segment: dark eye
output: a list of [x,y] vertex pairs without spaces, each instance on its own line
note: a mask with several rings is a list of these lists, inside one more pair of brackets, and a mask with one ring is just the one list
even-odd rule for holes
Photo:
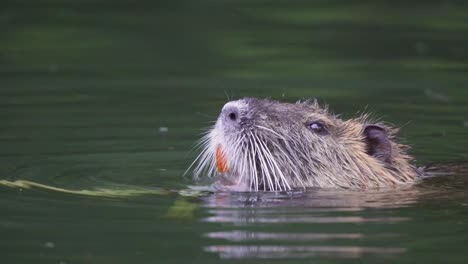
[[308,125],[308,127],[309,129],[318,134],[326,134],[327,132],[327,131],[324,125],[320,122],[313,122]]

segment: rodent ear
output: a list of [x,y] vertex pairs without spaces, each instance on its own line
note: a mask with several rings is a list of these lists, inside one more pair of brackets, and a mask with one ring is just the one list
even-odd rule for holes
[[382,161],[387,163],[391,163],[392,153],[392,144],[390,139],[389,139],[387,131],[383,127],[376,125],[366,125],[364,129],[365,142],[367,145],[367,153],[372,156]]

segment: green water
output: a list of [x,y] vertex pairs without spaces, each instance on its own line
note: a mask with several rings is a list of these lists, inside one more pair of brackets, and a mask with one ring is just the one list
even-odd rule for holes
[[196,154],[190,151],[203,130],[211,124],[227,99],[251,96],[293,101],[305,97],[317,97],[346,119],[363,110],[401,127],[401,140],[411,146],[418,165],[432,163],[461,164],[468,159],[468,7],[464,1],[429,1],[409,5],[403,1],[55,1],[5,1],[0,10],[0,234],[0,263],[227,263],[239,261],[247,263],[466,263],[468,259],[468,174],[451,165],[453,175],[430,180],[409,189],[386,192],[349,192],[314,190],[303,193],[216,193],[195,190],[188,186],[207,186],[182,175]]

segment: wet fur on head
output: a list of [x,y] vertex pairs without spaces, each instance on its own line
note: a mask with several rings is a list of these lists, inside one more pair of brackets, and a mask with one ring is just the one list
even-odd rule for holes
[[[395,136],[398,130],[381,123],[372,122],[367,114],[348,120],[343,120],[329,111],[327,106],[320,106],[316,100],[300,101],[294,104],[263,99],[246,98],[226,104],[217,122],[200,141],[200,145],[203,149],[192,165],[197,164],[194,170],[194,176],[205,175],[213,176],[218,174],[216,168],[216,147],[221,145],[227,159],[229,172],[220,175],[221,181],[233,186],[235,190],[254,191],[277,191],[311,187],[332,188],[348,188],[355,189],[387,187],[414,181],[417,174],[415,169],[410,163],[412,159],[406,154],[407,146],[395,142]],[[226,119],[224,112],[232,108],[239,112],[239,119],[235,123]],[[311,124],[320,125],[318,130],[310,130]]]

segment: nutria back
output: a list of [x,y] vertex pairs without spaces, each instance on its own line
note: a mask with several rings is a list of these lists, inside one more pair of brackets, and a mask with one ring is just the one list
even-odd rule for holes
[[197,165],[193,173],[197,176],[203,174],[218,175],[217,185],[222,188],[241,191],[251,191],[268,190],[273,191],[312,187],[331,188],[376,188],[389,187],[414,182],[418,175],[418,171],[411,163],[412,159],[406,152],[408,147],[394,141],[397,130],[381,123],[371,122],[366,115],[344,121],[329,111],[327,107],[322,107],[315,101],[308,100],[295,103],[284,103],[267,99],[245,98],[240,100],[228,102],[223,107],[216,123],[201,141],[203,150],[194,162]]

